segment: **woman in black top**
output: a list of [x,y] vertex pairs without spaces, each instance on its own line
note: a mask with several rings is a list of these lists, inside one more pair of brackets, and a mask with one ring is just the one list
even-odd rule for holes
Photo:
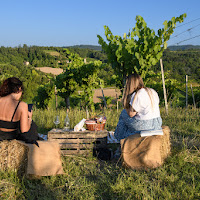
[[32,140],[36,140],[37,138],[36,134],[31,132],[30,130],[35,128],[33,127],[32,120],[32,111],[28,112],[28,104],[22,101],[19,101],[22,95],[23,91],[23,85],[21,81],[17,78],[15,77],[11,77],[13,78],[9,78],[4,81],[0,88],[0,140],[9,139],[7,140],[14,139],[20,139],[30,143],[36,143]]

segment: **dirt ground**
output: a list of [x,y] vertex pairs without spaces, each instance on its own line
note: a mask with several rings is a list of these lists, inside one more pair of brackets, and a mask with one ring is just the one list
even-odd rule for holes
[[[108,96],[113,97],[113,100],[117,101],[115,100],[119,99],[119,97],[121,94],[120,90],[115,88],[104,88],[103,90],[104,96]],[[100,100],[104,98],[103,97],[102,90],[100,89],[95,89],[94,95],[93,98],[94,103],[97,103],[102,101]]]
[[41,71],[45,73],[50,73],[54,75],[58,75],[62,73],[63,71],[63,69],[59,68],[45,67],[36,67],[36,69]]

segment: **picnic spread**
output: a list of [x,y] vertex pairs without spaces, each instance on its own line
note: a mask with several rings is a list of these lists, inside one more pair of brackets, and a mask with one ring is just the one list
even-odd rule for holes
[[[111,153],[108,149],[108,145],[112,143],[118,143],[121,147],[121,154],[120,158],[123,166],[133,169],[140,169],[155,168],[161,166],[164,162],[164,161],[170,153],[170,128],[163,125],[162,130],[152,131],[144,131],[139,134],[135,134],[119,141],[115,137],[113,131],[107,131],[105,128],[106,118],[102,116],[98,118],[88,119],[82,119],[72,130],[60,129],[53,129],[48,132],[47,141],[38,141],[39,148],[33,144],[27,144],[21,141],[13,140],[0,142],[0,154],[2,155],[0,161],[0,168],[5,169],[11,168],[17,170],[21,173],[26,173],[27,175],[44,176],[50,176],[64,173],[62,165],[61,156],[76,155],[82,155],[86,156],[90,154],[97,155],[103,155],[102,159],[103,161],[105,155],[101,154],[102,151],[108,155],[107,160],[111,158]],[[17,157],[15,152],[18,152]],[[19,151],[15,150],[19,148]]]

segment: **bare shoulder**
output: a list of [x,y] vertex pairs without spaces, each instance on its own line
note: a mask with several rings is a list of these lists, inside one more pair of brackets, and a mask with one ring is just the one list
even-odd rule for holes
[[19,105],[19,109],[22,110],[28,110],[28,104],[22,101],[21,101]]

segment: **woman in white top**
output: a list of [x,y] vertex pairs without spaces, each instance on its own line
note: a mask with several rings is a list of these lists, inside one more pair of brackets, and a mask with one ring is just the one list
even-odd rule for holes
[[145,87],[142,79],[139,75],[135,73],[128,76],[123,96],[123,104],[124,108],[121,113],[119,119],[114,135],[119,140],[123,139],[129,136],[144,130],[161,130],[162,120],[160,116],[159,103],[159,99],[158,95],[156,91],[150,88]]

